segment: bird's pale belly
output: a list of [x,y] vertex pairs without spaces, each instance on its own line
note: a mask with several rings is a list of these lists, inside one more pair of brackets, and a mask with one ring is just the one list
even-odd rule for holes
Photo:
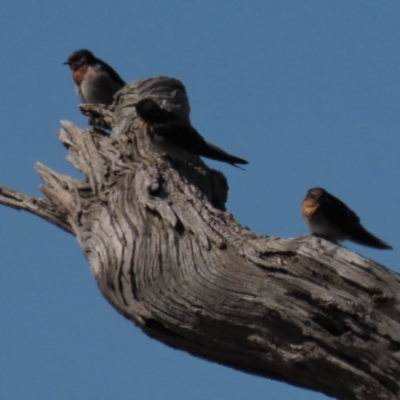
[[328,221],[323,217],[319,217],[307,222],[312,233],[318,235],[331,238],[335,240],[346,240],[346,235],[332,223]]

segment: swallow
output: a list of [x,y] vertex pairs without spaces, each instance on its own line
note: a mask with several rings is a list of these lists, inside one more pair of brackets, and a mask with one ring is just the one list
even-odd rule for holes
[[205,140],[190,123],[184,120],[172,112],[162,108],[153,100],[149,98],[145,98],[136,103],[136,111],[141,129],[148,133],[156,147],[174,158],[187,158],[185,153],[191,155],[200,156],[227,163],[239,168],[236,164],[248,164],[248,161],[232,155]]
[[75,88],[79,98],[83,103],[102,104],[109,105],[113,103],[113,95],[120,90],[126,84],[123,80],[113,68],[103,61],[95,57],[93,53],[86,49],[82,49],[73,53],[69,56],[67,61],[62,64],[69,65],[73,72],[72,76],[75,83]]
[[366,230],[360,223],[360,218],[345,204],[340,200],[321,187],[309,189],[305,198],[302,203],[302,214],[312,234],[334,241],[349,240],[359,244],[380,249],[392,249],[392,247]]

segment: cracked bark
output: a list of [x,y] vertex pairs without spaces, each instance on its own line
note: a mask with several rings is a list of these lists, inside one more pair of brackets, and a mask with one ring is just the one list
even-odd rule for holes
[[[185,93],[177,80],[159,78],[131,83],[120,92],[112,108],[84,104],[81,109],[98,128],[81,130],[69,122],[62,122],[59,138],[67,149],[70,162],[86,176],[85,183],[55,172],[39,163],[36,167],[44,183],[41,188],[46,198],[39,201],[0,186],[0,203],[35,214],[76,236],[102,293],[115,308],[150,336],[168,345],[239,370],[318,391],[339,399],[399,399],[400,378],[400,280],[397,274],[340,246],[315,237],[283,239],[255,235],[235,221],[232,215],[225,211],[228,187],[225,177],[220,172],[210,169],[200,160],[194,165],[166,158],[154,152],[148,137],[138,129],[133,106],[138,98],[149,96],[188,119],[190,107]],[[100,128],[113,128],[109,136]]]

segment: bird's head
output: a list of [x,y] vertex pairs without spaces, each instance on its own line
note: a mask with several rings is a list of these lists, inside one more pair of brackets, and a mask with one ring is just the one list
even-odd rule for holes
[[316,187],[308,190],[306,196],[305,200],[312,200],[319,203],[319,204],[323,203],[328,200],[329,196],[329,193],[324,189],[320,187]]
[[82,49],[74,52],[68,57],[67,61],[62,64],[67,65],[69,65],[72,71],[75,71],[82,67],[82,66],[87,65],[91,63],[96,60],[96,59],[93,53],[86,49]]

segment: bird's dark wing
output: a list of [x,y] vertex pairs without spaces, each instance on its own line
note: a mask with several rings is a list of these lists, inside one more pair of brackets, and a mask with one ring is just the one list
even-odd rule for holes
[[322,204],[321,208],[321,212],[324,216],[330,223],[338,228],[342,231],[348,231],[349,227],[359,225],[360,220],[356,213],[340,200],[332,195],[330,195],[330,199]]
[[199,151],[204,147],[206,143],[203,137],[189,124],[179,118],[170,118],[168,121],[151,124],[153,133],[161,137],[169,143],[175,146],[182,148],[190,153],[200,155]]
[[191,125],[179,118],[173,118],[168,122],[155,124],[153,125],[154,133],[164,138],[167,142],[176,146],[182,148],[192,154],[194,154],[219,161],[225,162],[235,166],[235,164],[247,164],[247,161],[238,157],[231,155],[213,144],[206,142],[202,136]]
[[328,220],[341,231],[346,234],[348,239],[354,242],[364,245],[380,249],[392,249],[392,247],[365,229],[360,223],[360,219],[354,211],[353,211],[337,198],[332,196],[331,200],[323,204],[322,210],[321,211]]
[[114,80],[120,84],[121,85],[121,89],[126,84],[125,82],[113,68],[105,62],[101,60],[100,61],[104,69],[112,78]]

